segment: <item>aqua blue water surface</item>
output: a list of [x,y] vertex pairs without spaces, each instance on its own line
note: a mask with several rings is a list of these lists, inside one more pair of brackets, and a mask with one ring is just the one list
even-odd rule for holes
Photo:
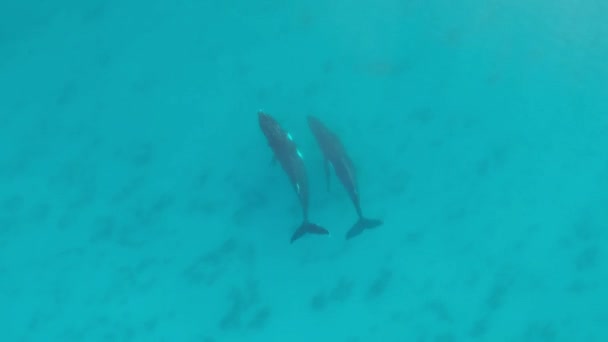
[[[265,341],[397,342],[516,341],[608,342],[608,2],[601,0],[538,0],[220,1],[216,0],[136,1],[25,1],[2,1],[0,9],[0,341]],[[282,168],[276,164],[256,119],[260,108],[277,119],[292,136],[304,156],[310,185],[310,219],[330,230],[331,236],[306,236],[290,245],[289,238],[302,220],[298,200]],[[345,190],[333,174],[327,190],[322,155],[307,124],[306,115],[317,116],[340,137],[357,170],[362,212],[385,223],[348,241],[343,236],[358,218]]]

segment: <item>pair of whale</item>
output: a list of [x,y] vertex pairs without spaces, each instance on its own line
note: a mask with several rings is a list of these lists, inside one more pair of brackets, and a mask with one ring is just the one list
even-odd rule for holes
[[[268,142],[274,154],[274,158],[279,162],[286,173],[299,199],[303,212],[303,219],[301,224],[291,237],[291,243],[308,234],[326,235],[330,232],[323,227],[309,221],[308,215],[309,195],[308,179],[302,155],[292,137],[274,118],[262,111],[258,111],[258,117],[259,125]],[[346,235],[346,239],[350,239],[360,234],[365,230],[381,226],[383,221],[364,217],[361,209],[355,168],[338,137],[325,126],[320,120],[313,116],[308,116],[308,123],[324,156],[324,166],[328,189],[330,176],[329,164],[331,164],[338,178],[346,189],[349,196],[354,205],[359,220],[349,229]]]

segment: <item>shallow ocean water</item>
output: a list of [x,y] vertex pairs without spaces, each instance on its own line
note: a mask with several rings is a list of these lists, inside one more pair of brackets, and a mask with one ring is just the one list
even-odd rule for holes
[[[435,341],[608,341],[608,259],[606,250],[608,221],[608,3],[599,0],[469,1],[268,1],[47,1],[0,3],[0,308],[1,341]],[[310,218],[330,230],[331,236],[308,236],[290,245],[289,238],[302,219],[297,198],[259,129],[256,113],[262,108],[292,134],[304,156],[310,183]],[[322,155],[305,121],[308,114],[321,118],[342,140],[357,169],[363,213],[384,220],[384,225],[346,242],[344,234],[356,220],[355,210],[334,174],[327,191]]]

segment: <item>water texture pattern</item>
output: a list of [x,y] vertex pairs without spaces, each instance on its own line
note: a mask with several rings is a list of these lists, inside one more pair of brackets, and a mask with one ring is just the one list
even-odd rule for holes
[[[602,0],[378,1],[191,1],[27,1],[3,1],[0,5],[0,322],[0,341],[296,341],[362,342],[367,341],[455,342],[460,341],[608,341],[608,2]],[[260,108],[277,119],[292,136],[304,157],[310,182],[310,219],[328,228],[330,236],[308,235],[290,245],[289,238],[302,219],[299,204],[285,173],[276,163],[256,121]],[[383,225],[347,241],[344,236],[358,216],[334,174],[327,191],[322,155],[306,122],[307,115],[318,117],[339,136],[357,168],[361,201],[366,215],[383,220]]]

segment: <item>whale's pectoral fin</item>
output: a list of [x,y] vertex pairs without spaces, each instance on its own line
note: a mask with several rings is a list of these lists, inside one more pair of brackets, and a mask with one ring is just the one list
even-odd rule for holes
[[372,229],[377,227],[383,224],[384,223],[380,220],[374,219],[369,219],[361,217],[357,223],[347,232],[346,238],[347,240],[352,238],[360,234],[365,230],[368,229]]
[[324,168],[326,179],[327,192],[328,191],[330,191],[330,163],[328,159],[326,159],[328,158],[324,159]]
[[291,243],[292,243],[300,238],[306,234],[327,235],[329,235],[329,231],[324,228],[316,224],[305,221],[301,225],[294,233],[291,238]]

